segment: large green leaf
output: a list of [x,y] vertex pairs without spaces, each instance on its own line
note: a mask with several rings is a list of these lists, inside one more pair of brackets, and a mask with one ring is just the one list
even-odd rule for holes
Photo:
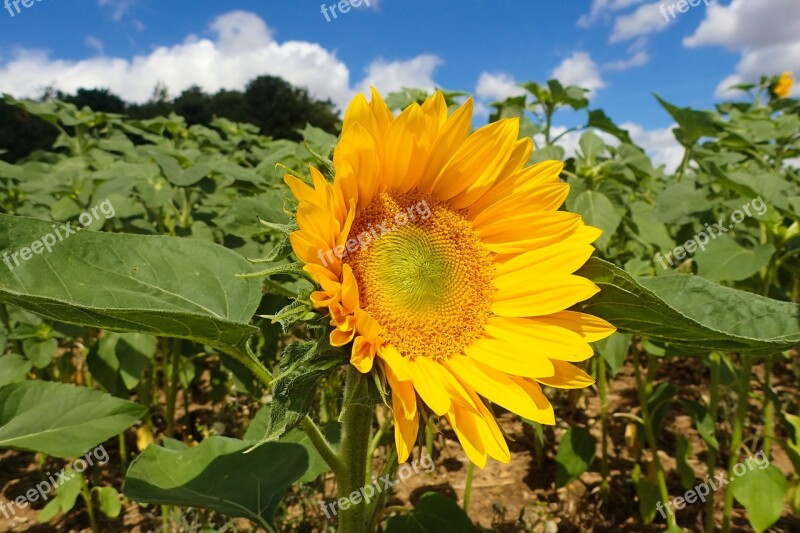
[[735,239],[727,235],[720,235],[706,245],[706,250],[698,252],[695,258],[698,264],[698,274],[707,279],[714,282],[727,281],[738,281],[750,278],[768,264],[775,250],[774,246],[770,244],[757,245],[751,249],[746,248],[737,243]]
[[[309,459],[308,469],[297,483],[307,483],[313,481],[322,473],[329,472],[330,468],[313,444],[305,432],[295,428],[282,437],[278,442],[286,442],[300,444],[306,449]],[[258,443],[269,431],[271,421],[270,416],[272,405],[268,404],[260,409],[250,423],[244,436],[244,440],[250,441],[254,444]],[[324,434],[335,450],[338,449],[341,438],[341,424],[337,421],[331,420],[322,429]]]
[[386,522],[385,533],[472,533],[476,530],[469,518],[457,504],[442,494],[434,492],[430,492],[423,495],[413,511],[407,514],[392,517]]
[[64,384],[40,381],[30,381],[0,387],[0,448],[4,447],[41,452],[54,456],[68,458],[77,457],[129,427],[147,411],[145,407],[93,389]]
[[[228,352],[244,353],[244,345],[255,329],[247,324],[260,302],[261,288],[258,280],[235,278],[236,274],[253,271],[248,262],[233,252],[215,244],[192,239],[79,231],[71,235],[58,224],[33,219],[0,214],[0,249],[7,251],[0,269],[0,301],[18,306],[48,318],[64,322],[116,330],[192,339]],[[56,241],[49,253],[46,248],[26,261],[13,255],[44,239]],[[60,243],[56,237],[56,228],[64,238]]]
[[734,497],[747,511],[748,520],[755,531],[759,533],[766,530],[781,517],[783,510],[783,505],[787,490],[787,481],[782,472],[773,465],[768,465],[764,468],[755,465],[751,460],[749,465],[742,463],[737,466],[745,466],[745,471],[741,476],[735,477],[731,480],[731,487]]
[[302,445],[291,443],[268,443],[247,453],[253,443],[224,437],[211,437],[192,449],[174,441],[166,448],[151,445],[132,463],[127,474],[124,490],[126,496],[136,501],[157,504],[193,506],[214,510],[231,517],[247,518],[269,529],[268,525],[285,490],[307,472],[308,456]]
[[556,488],[563,487],[576,479],[590,467],[595,458],[596,442],[586,427],[575,426],[568,429],[559,443],[556,460],[556,469],[555,478]]
[[603,230],[603,233],[597,241],[597,246],[601,248],[605,248],[622,220],[621,214],[617,212],[612,202],[602,193],[590,190],[586,190],[578,195],[572,205],[573,209],[583,216],[584,221],[589,225]]
[[654,340],[710,351],[716,350],[741,352],[772,353],[787,349],[800,343],[800,306],[717,285],[699,276],[687,275],[674,275],[646,278],[635,278],[610,263],[593,257],[578,273],[596,283],[602,290],[591,299],[579,305],[577,309],[605,318],[623,332],[642,335]]

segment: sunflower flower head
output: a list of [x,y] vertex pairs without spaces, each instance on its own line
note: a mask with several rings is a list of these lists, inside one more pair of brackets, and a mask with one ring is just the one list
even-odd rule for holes
[[778,81],[773,90],[773,94],[778,98],[787,98],[790,94],[791,90],[793,86],[793,80],[792,73],[787,71],[782,74],[778,79]]
[[406,461],[416,440],[421,418],[430,412],[447,419],[472,462],[483,468],[489,456],[504,462],[511,460],[507,444],[484,398],[528,419],[554,425],[554,412],[541,387],[578,388],[593,384],[592,378],[573,364],[592,357],[590,343],[609,336],[615,328],[592,315],[566,310],[600,290],[592,282],[574,274],[594,252],[591,244],[602,232],[584,224],[579,215],[558,210],[570,189],[559,181],[562,162],[549,161],[527,166],[532,150],[531,138],[519,139],[518,119],[504,119],[470,133],[473,104],[471,98],[451,115],[440,92],[394,116],[374,88],[371,101],[358,94],[346,112],[340,141],[335,151],[333,184],[312,166],[312,187],[289,175],[285,180],[298,201],[297,218],[299,229],[290,236],[292,247],[319,288],[311,297],[313,306],[328,313],[332,328],[329,341],[335,346],[348,346],[351,364],[365,374],[379,364],[390,385],[399,461]]

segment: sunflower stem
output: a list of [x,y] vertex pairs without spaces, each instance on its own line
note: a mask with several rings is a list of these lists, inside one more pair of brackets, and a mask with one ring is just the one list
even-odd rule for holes
[[[666,480],[666,476],[658,454],[657,442],[649,409],[648,400],[652,395],[653,389],[652,380],[654,376],[655,358],[649,354],[645,354],[647,358],[647,374],[642,377],[639,361],[635,361],[634,368],[641,411],[646,439],[651,452],[653,463],[655,467],[657,480],[661,501],[666,502],[670,501]],[[666,518],[668,525],[668,530],[678,530],[677,522],[674,513],[668,511]]]
[[[747,412],[747,403],[749,396],[749,389],[753,363],[753,357],[744,356],[740,375],[736,414],[729,452],[728,480],[732,480],[735,476],[733,471],[738,461],[740,448],[742,443],[743,430],[745,417]],[[729,533],[731,526],[731,518],[733,502],[733,492],[730,487],[726,487],[724,503],[722,533]]]
[[474,469],[474,463],[471,461],[469,461],[467,473],[466,478],[465,488],[463,502],[463,510],[465,514],[468,514],[472,483],[473,479]]
[[602,435],[601,448],[601,491],[603,495],[607,495],[609,488],[609,473],[608,450],[608,412],[607,389],[608,383],[607,378],[606,361],[601,357],[597,357],[598,373],[598,385],[601,408],[601,431]]
[[[366,483],[366,473],[373,415],[373,409],[368,400],[367,382],[355,367],[350,366],[347,370],[345,388],[345,396],[349,401],[343,406],[342,421],[342,440],[340,458],[342,469],[336,473],[339,498],[348,498],[351,494],[355,496]],[[369,528],[366,502],[349,505],[347,509],[340,508],[339,517],[339,533],[367,533]]]
[[[716,426],[718,418],[719,404],[720,371],[721,355],[719,352],[712,352],[709,359],[710,369],[710,388],[709,413],[714,425],[714,435],[716,435]],[[714,517],[715,499],[713,490],[707,497],[705,507],[705,533],[713,533],[715,522]],[[707,474],[713,477],[715,474],[717,459],[717,450],[709,445],[707,453]]]

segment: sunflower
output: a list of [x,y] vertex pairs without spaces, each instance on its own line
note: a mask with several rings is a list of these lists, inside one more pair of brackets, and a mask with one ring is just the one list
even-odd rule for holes
[[792,73],[787,71],[782,74],[779,78],[778,81],[773,90],[774,95],[779,98],[787,98],[789,95],[793,86],[793,82]]
[[446,418],[472,462],[482,468],[490,456],[505,463],[511,460],[508,446],[485,399],[528,419],[545,424],[555,424],[553,408],[542,391],[542,385],[565,389],[587,387],[594,379],[571,363],[585,360],[594,353],[588,343],[607,337],[615,328],[598,317],[566,310],[600,290],[590,280],[572,274],[588,260],[601,231],[585,225],[579,215],[557,210],[566,198],[570,187],[558,179],[563,163],[551,160],[526,167],[532,152],[531,138],[519,139],[519,119],[504,119],[469,133],[474,102],[470,99],[449,116],[444,96],[438,91],[421,105],[412,104],[395,118],[374,88],[371,101],[358,94],[345,112],[341,138],[335,150],[333,184],[312,166],[313,187],[290,175],[284,178],[297,200],[297,231],[290,235],[292,247],[320,289],[311,295],[312,306],[329,312],[333,346],[350,346],[350,363],[365,374],[380,366],[392,391],[392,406],[399,461],[404,463],[416,441],[421,419],[432,413]]

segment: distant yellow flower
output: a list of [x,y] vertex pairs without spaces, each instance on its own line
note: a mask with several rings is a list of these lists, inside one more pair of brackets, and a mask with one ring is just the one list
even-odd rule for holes
[[774,95],[779,98],[787,98],[789,95],[793,86],[793,80],[792,73],[787,71],[780,76],[777,84],[773,90]]
[[328,309],[333,329],[329,340],[337,347],[352,343],[351,364],[365,374],[380,365],[391,389],[399,461],[406,461],[416,440],[421,418],[428,411],[447,419],[473,463],[483,468],[489,456],[507,463],[511,457],[505,439],[482,397],[522,416],[547,425],[556,423],[553,410],[540,385],[567,389],[587,387],[594,379],[572,364],[592,357],[591,343],[612,334],[614,327],[595,316],[565,310],[600,290],[591,281],[572,274],[588,260],[601,231],[585,225],[579,215],[558,210],[570,189],[558,179],[563,163],[553,160],[526,167],[532,151],[531,138],[519,139],[519,119],[500,120],[469,134],[473,105],[471,98],[450,116],[441,92],[394,117],[375,89],[370,103],[361,94],[352,101],[345,115],[342,136],[334,154],[335,179],[331,184],[312,167],[313,188],[291,176],[284,178],[298,201],[297,220],[300,230],[290,235],[293,249],[321,289],[311,295],[313,306]]

